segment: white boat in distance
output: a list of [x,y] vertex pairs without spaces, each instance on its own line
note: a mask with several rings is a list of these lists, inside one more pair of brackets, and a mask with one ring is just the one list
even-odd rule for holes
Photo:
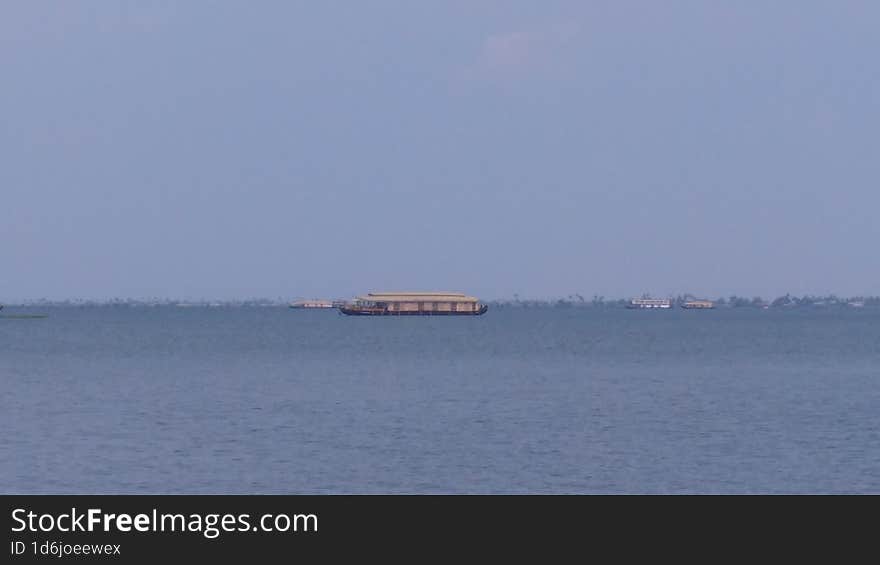
[[672,306],[672,302],[669,298],[664,299],[644,298],[633,298],[627,306],[630,309],[670,309]]
[[289,307],[296,309],[330,309],[336,307],[334,301],[319,299],[313,299],[311,300],[300,300],[290,303]]

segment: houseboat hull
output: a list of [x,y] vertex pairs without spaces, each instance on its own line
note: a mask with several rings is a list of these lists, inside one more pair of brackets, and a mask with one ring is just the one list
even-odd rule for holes
[[343,314],[351,316],[477,316],[485,314],[488,309],[488,305],[481,305],[478,309],[471,311],[394,311],[383,308],[375,308],[351,306],[343,306],[339,307],[339,311]]

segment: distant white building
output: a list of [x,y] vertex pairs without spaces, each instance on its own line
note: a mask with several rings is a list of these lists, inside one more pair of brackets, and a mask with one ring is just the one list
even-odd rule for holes
[[670,299],[666,298],[665,299],[643,298],[633,298],[627,307],[631,309],[668,309],[672,307],[672,303]]
[[333,301],[320,299],[313,299],[311,300],[301,300],[293,302],[288,306],[291,308],[301,309],[322,308],[334,308],[334,304]]

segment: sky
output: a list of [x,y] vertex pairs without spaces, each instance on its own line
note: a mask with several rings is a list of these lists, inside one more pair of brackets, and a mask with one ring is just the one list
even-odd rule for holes
[[451,290],[486,298],[692,294],[704,296],[805,294],[880,295],[880,184],[880,3],[869,1],[547,1],[341,2],[107,1],[4,2],[0,30],[0,301],[81,298],[342,298],[373,290]]

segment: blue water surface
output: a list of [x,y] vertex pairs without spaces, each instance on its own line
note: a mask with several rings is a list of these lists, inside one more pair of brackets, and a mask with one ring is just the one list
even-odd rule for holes
[[495,308],[480,318],[349,318],[330,311],[306,311],[275,307],[105,307],[8,308],[2,313],[45,313],[46,319],[0,318],[0,492],[18,493],[880,493],[880,312],[869,309],[789,310],[637,311],[585,308]]

